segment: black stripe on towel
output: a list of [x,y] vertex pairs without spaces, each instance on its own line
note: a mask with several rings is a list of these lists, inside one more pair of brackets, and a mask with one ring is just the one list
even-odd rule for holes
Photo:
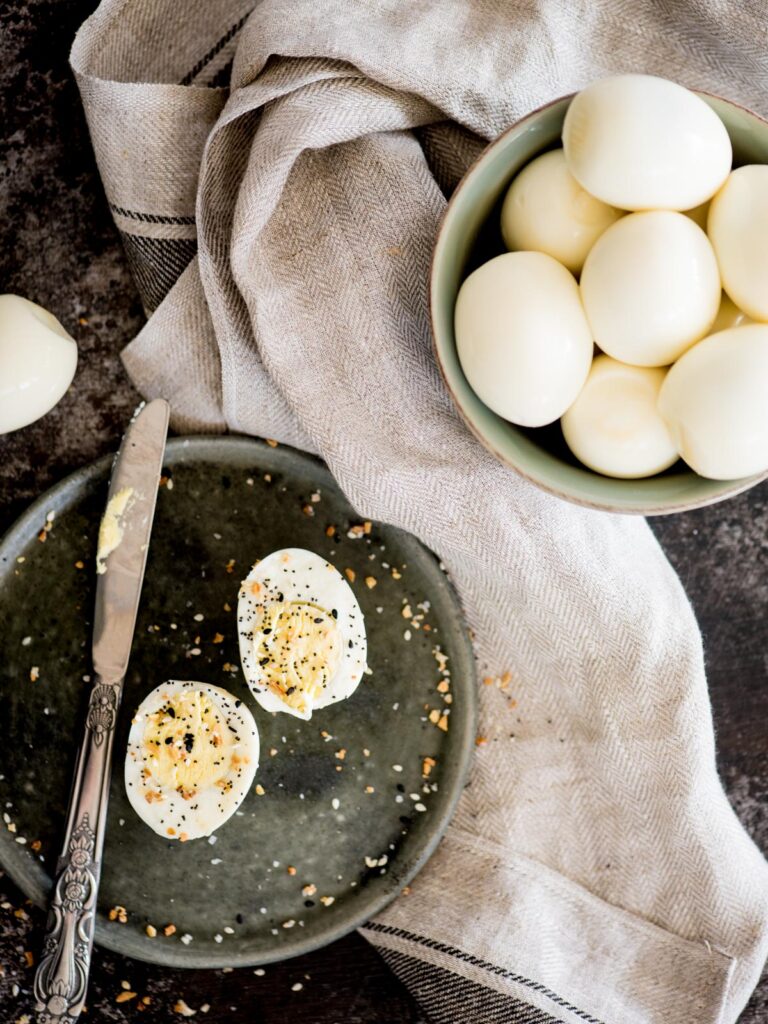
[[109,209],[115,214],[131,219],[146,223],[161,224],[186,225],[194,225],[196,221],[195,216],[173,216],[152,214],[130,210],[111,204]]
[[251,9],[221,37],[218,41],[193,67],[180,81],[181,85],[190,85],[197,76],[217,55],[226,45],[239,31],[252,12]]
[[185,269],[197,251],[197,239],[156,239],[120,232],[131,272],[141,297],[145,309],[148,314],[157,308]]
[[548,1024],[563,1024],[559,1019],[528,1003],[460,976],[449,970],[390,949],[378,948],[385,961],[427,1013],[431,1024]]
[[[605,1024],[600,1020],[577,1008],[542,984],[452,946],[396,927],[384,925],[377,922],[369,922],[362,926],[362,930],[391,935],[408,940],[424,947],[453,957],[473,966],[479,967],[494,975],[524,986],[545,996],[553,1002],[574,1014],[589,1024]],[[384,948],[376,946],[380,953],[384,954]]]

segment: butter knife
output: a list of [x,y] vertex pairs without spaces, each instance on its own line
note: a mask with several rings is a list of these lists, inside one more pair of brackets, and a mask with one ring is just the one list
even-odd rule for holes
[[168,428],[169,405],[159,398],[142,407],[134,417],[125,434],[112,471],[107,506],[100,525],[97,559],[97,581],[92,652],[94,675],[82,743],[77,757],[62,854],[57,863],[42,955],[34,979],[34,993],[39,1024],[72,1023],[79,1016],[85,1000],[91,956],[111,772],[111,758],[115,725],[133,638]]

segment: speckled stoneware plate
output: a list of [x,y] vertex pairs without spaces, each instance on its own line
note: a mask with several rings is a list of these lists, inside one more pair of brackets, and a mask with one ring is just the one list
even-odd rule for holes
[[[350,529],[361,522],[320,462],[293,450],[242,438],[201,438],[170,440],[118,732],[95,941],[133,957],[173,966],[255,965],[307,952],[343,935],[383,908],[424,864],[445,829],[466,778],[475,734],[475,686],[472,652],[456,597],[433,555],[408,534],[374,523],[368,534]],[[0,618],[3,623],[3,655],[0,661],[0,798],[5,822],[0,828],[0,862],[33,902],[44,904],[62,833],[74,755],[87,702],[96,532],[105,499],[110,460],[104,459],[61,482],[27,511],[0,544]],[[353,588],[367,620],[370,672],[350,699],[315,713],[310,722],[264,712],[251,698],[240,669],[235,614],[239,582],[255,559],[284,546],[303,546],[356,573]],[[215,837],[181,844],[160,838],[138,819],[128,803],[123,786],[123,762],[131,715],[146,692],[168,678],[205,680],[225,687],[247,702],[259,726],[262,753],[255,788]],[[126,921],[109,921],[109,910],[124,907]],[[153,939],[145,934],[148,923],[159,931]]]

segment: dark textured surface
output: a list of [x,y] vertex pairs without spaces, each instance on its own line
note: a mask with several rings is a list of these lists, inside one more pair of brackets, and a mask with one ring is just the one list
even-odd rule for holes
[[[124,423],[137,400],[117,355],[142,323],[141,309],[96,174],[76,90],[67,70],[66,53],[75,29],[94,5],[92,0],[29,0],[5,5],[0,9],[0,85],[3,145],[0,163],[0,290],[21,292],[53,310],[79,342],[80,362],[74,387],[51,415],[16,435],[0,439],[0,529],[8,526],[29,501],[74,468],[116,447]],[[653,523],[691,596],[705,635],[721,771],[730,799],[746,828],[764,850],[768,847],[768,741],[766,731],[768,691],[768,485],[723,505]],[[180,995],[194,1010],[209,1002],[210,1013],[193,1019],[274,1024],[287,1019],[314,1024],[424,1024],[416,1006],[361,938],[353,935],[311,956],[266,968],[262,977],[250,970],[182,972],[152,967],[100,951],[91,982],[88,1019],[121,1022],[135,1019],[140,996],[152,998],[142,1017],[146,1022],[178,1019],[170,1009]],[[38,955],[42,914],[23,909],[21,896],[5,878],[0,878],[0,1024],[10,1024],[32,1010],[29,992],[32,975],[24,951]],[[768,1023],[768,987],[764,982],[740,1020],[742,1024]],[[114,1002],[124,980],[139,997],[120,1005]]]

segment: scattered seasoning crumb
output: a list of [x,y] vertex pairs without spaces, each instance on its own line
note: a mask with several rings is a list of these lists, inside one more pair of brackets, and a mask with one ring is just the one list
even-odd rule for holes
[[442,679],[437,686],[437,691],[442,694],[449,692],[449,684],[446,679]]
[[30,670],[29,676],[31,681],[35,682],[39,679],[40,671],[39,666],[33,666]]
[[440,713],[438,709],[434,709],[429,712],[428,718],[431,723],[437,725],[439,721],[440,717]]
[[448,719],[447,715],[443,714],[440,718],[437,724],[439,729],[445,732],[449,731],[448,730]]
[[108,916],[109,920],[113,921],[117,920],[118,922],[123,924],[127,923],[127,913],[126,908],[118,905],[109,910]]
[[258,968],[253,971],[255,976],[261,977],[265,976],[266,972],[263,968]]
[[157,931],[155,927],[148,923],[145,929],[146,934],[149,938],[153,938],[157,936]]
[[371,785],[367,785],[364,791],[369,794],[375,792],[375,788]]
[[331,896],[321,896],[320,901],[323,905],[327,907],[331,905],[335,902],[335,897]]
[[25,647],[30,645],[32,641],[32,637],[30,636],[25,636],[21,641],[21,646],[25,646]]
[[118,1003],[123,1003],[136,998],[137,993],[132,991],[128,990],[127,991],[123,991],[116,997],[115,1002]]
[[200,622],[204,621],[204,616],[202,613],[198,613],[193,616],[195,622]]
[[412,609],[411,609],[410,605],[406,603],[404,607],[402,608],[401,613],[402,617],[407,619],[411,619],[413,615]]
[[214,941],[217,943],[222,943],[223,941],[223,937],[222,935],[218,933],[214,935]]
[[178,999],[173,1007],[174,1012],[184,1017],[190,1017],[195,1015],[198,1012],[189,1007],[183,999]]
[[350,582],[355,582],[356,574],[354,570],[350,568],[345,568],[344,572]]
[[409,641],[410,641],[412,635],[410,630],[405,630],[403,636],[404,634],[404,640]]
[[291,991],[296,992],[301,991],[303,988],[303,984],[300,982],[295,982],[291,987]]
[[317,892],[317,888],[314,884],[310,883],[302,888],[301,892],[302,896],[307,897],[313,896]]
[[235,932],[233,928],[229,926],[225,926],[224,931],[227,934],[231,935],[235,934]]
[[224,635],[218,632],[216,632],[212,641],[214,644],[218,644],[222,643],[224,639]]
[[266,439],[266,442],[270,447],[275,448],[278,446],[278,442],[276,440],[270,439]]
[[311,504],[304,504],[302,507],[302,511],[306,517],[314,517],[315,511]]
[[420,813],[426,812],[427,808],[426,807],[423,803],[419,802],[414,805],[414,809],[418,812],[422,812]]
[[295,876],[297,872],[297,869],[293,866],[288,866],[287,869],[287,873],[291,876]]
[[400,580],[402,577],[400,573],[394,568],[392,568],[391,572],[392,578],[396,580]]
[[375,588],[377,584],[376,578],[372,576],[367,576],[365,579],[365,583],[368,588],[371,589]]
[[475,745],[479,747],[486,745],[488,741],[486,737],[478,734],[475,741]]
[[226,563],[225,568],[226,572],[231,574],[233,572],[235,564],[236,564],[235,559],[231,559]]
[[423,777],[428,777],[431,773],[432,768],[437,764],[434,758],[428,756],[423,759],[422,766],[422,773]]
[[121,984],[121,988],[125,991],[127,991],[131,990],[131,986],[129,982],[124,980],[119,984]]
[[181,936],[181,942],[185,945],[189,945],[193,940],[193,936],[188,933],[186,933]]
[[34,964],[34,954],[30,951],[25,951],[24,956],[26,961],[27,967],[31,968]]
[[272,757],[277,756],[278,752],[277,748],[272,747],[269,751],[269,755]]
[[289,929],[294,927],[296,922],[292,919],[283,922],[281,926],[285,929]]
[[337,798],[333,798],[331,802],[332,807],[334,810],[338,810],[340,805],[339,799]]
[[345,747],[335,752],[335,757],[340,760],[344,760],[347,752]]
[[492,686],[494,681],[493,677],[488,676],[483,678],[483,685],[488,686]]
[[40,851],[42,845],[40,840],[35,840],[30,844],[32,851],[36,852]]
[[511,672],[507,671],[501,676],[500,683],[500,689],[506,689],[512,681],[512,676]]
[[210,1004],[206,1003],[203,1003],[200,1008],[200,1012],[204,1013],[208,1013],[210,1009]]
[[177,930],[174,924],[170,923],[163,928],[163,934],[167,937],[175,934]]

